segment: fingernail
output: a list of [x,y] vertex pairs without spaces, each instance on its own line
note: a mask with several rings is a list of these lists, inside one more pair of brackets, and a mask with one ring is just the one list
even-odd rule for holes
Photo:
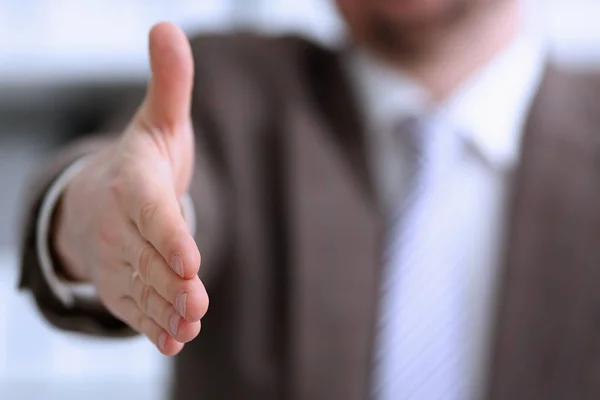
[[167,337],[166,333],[161,333],[158,340],[158,346],[161,351],[164,351]]
[[171,317],[170,321],[169,325],[170,325],[171,334],[175,337],[177,334],[178,326],[180,322],[181,316],[177,314],[175,314]]
[[186,307],[187,293],[188,292],[182,292],[176,297],[175,306],[180,315],[185,318]]
[[183,265],[181,255],[179,254],[174,254],[171,261],[171,266],[174,271],[182,278],[184,277]]

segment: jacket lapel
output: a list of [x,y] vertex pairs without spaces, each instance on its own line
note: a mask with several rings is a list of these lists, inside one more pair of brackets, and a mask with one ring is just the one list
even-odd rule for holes
[[511,222],[506,241],[507,253],[499,292],[496,325],[488,387],[488,398],[502,400],[596,399],[600,397],[600,154],[597,137],[600,132],[600,110],[585,83],[564,76],[550,68],[547,72],[535,102],[523,140],[522,163],[516,177]]
[[354,98],[347,85],[336,56],[321,50],[312,49],[304,60],[308,76],[307,95],[298,98],[309,99],[306,104],[295,104],[287,109],[285,118],[287,128],[284,153],[288,180],[287,203],[290,217],[289,258],[292,264],[289,280],[290,339],[289,348],[290,398],[305,399],[364,399],[367,395],[376,306],[382,235],[380,220],[369,177],[362,128],[353,102]]

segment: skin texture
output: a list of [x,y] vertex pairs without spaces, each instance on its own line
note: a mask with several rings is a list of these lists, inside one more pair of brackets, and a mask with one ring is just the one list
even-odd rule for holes
[[172,24],[162,23],[152,29],[149,36],[149,47],[152,76],[144,102],[119,140],[92,157],[88,165],[69,184],[61,201],[55,247],[70,276],[77,280],[92,282],[96,287],[102,301],[113,314],[139,332],[144,334],[166,355],[174,355],[182,349],[184,343],[196,337],[200,330],[200,320],[207,310],[209,296],[197,275],[200,265],[200,254],[181,214],[178,200],[188,189],[194,162],[194,138],[189,115],[193,80],[193,60],[188,40],[182,31]]

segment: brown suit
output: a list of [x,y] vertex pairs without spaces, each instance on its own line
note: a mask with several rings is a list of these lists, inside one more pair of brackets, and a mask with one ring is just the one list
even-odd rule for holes
[[[193,117],[198,134],[199,159],[192,193],[199,209],[198,242],[204,257],[202,269],[212,300],[200,337],[189,344],[176,360],[175,399],[244,399],[355,400],[368,398],[384,225],[367,166],[363,128],[354,97],[340,64],[339,55],[297,38],[266,39],[243,35],[194,39],[192,44],[197,62]],[[587,78],[565,75],[548,67],[524,134],[521,166],[516,175],[506,249],[487,386],[488,399],[501,400],[599,399],[600,387],[600,103]],[[90,150],[86,142],[61,155],[33,186],[32,203],[25,226],[21,287],[31,288],[42,311],[52,323],[62,328],[104,335],[130,334],[124,326],[95,305],[79,302],[73,310],[66,310],[51,294],[42,278],[34,247],[34,224],[41,196],[53,177],[78,154]]]

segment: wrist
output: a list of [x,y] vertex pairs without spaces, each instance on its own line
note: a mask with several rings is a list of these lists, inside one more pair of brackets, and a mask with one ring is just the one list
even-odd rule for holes
[[103,148],[79,160],[76,164],[72,166],[73,170],[66,172],[66,178],[60,194],[56,201],[50,220],[48,245],[55,263],[54,271],[65,280],[75,283],[87,283],[91,282],[90,272],[85,263],[85,258],[80,257],[76,254],[79,248],[81,239],[81,232],[77,230],[73,231],[73,227],[79,226],[78,222],[83,215],[81,205],[86,203],[80,196],[82,181],[80,174],[88,165],[109,158],[114,145],[111,143]]
[[73,247],[70,243],[67,227],[67,223],[64,208],[65,197],[68,190],[68,185],[66,190],[61,197],[58,202],[52,219],[49,243],[53,257],[57,261],[55,264],[55,272],[60,275],[66,280],[73,282],[80,282],[84,283],[90,281],[89,273],[85,267],[75,261],[71,255],[71,251]]

